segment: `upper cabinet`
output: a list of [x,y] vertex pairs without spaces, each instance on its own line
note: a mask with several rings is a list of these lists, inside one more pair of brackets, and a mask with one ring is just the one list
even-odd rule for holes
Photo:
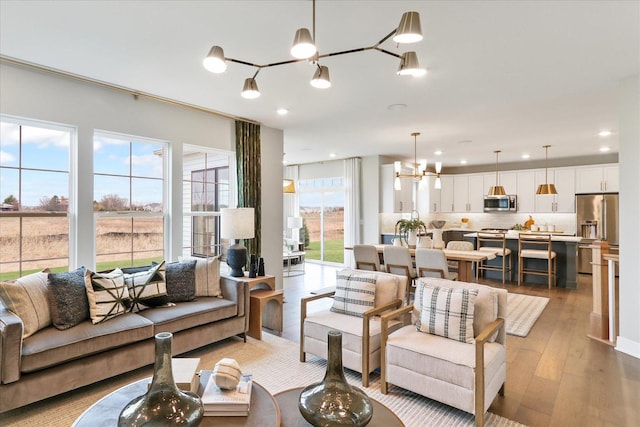
[[392,213],[390,212],[401,213],[410,213],[413,209],[413,191],[414,183],[411,178],[401,178],[401,190],[394,190],[395,173],[393,164],[381,165],[380,182],[380,187],[382,195],[381,200],[381,212]]
[[441,185],[442,189],[440,191],[440,203],[438,212],[445,213],[450,213],[454,212],[454,177],[450,175],[441,175]]
[[[417,196],[417,209],[420,214],[427,213],[437,213],[442,212],[441,207],[441,189],[436,189],[435,184],[436,178],[432,176],[423,177],[423,181],[422,185],[418,185]],[[444,182],[441,187],[445,188]]]
[[[571,167],[561,168],[549,169],[547,175],[547,183],[556,185],[557,195],[535,195],[535,212],[543,213],[547,212],[570,213],[575,212],[575,168]],[[545,183],[545,169],[535,171],[535,187]]]
[[580,167],[576,168],[576,193],[590,193],[615,192],[619,192],[619,168],[617,164],[601,165]]
[[535,171],[533,170],[517,171],[517,184],[516,188],[517,202],[517,207],[518,211],[531,213],[535,211],[535,194],[537,187],[536,188]]
[[453,198],[454,212],[470,212],[483,212],[484,202],[484,195],[488,189],[484,190],[484,175],[480,174],[474,174],[472,175],[455,175],[453,178],[453,187],[454,191]]

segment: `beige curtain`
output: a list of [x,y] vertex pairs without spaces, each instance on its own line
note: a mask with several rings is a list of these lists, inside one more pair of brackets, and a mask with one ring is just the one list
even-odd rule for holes
[[244,244],[248,251],[248,255],[255,254],[261,257],[261,174],[260,125],[237,120],[235,123],[236,131],[236,153],[238,200],[238,207],[253,207],[255,212],[255,239],[244,240]]

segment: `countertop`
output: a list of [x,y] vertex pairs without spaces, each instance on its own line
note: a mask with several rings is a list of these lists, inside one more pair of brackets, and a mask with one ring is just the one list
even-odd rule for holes
[[[571,235],[556,234],[552,234],[551,241],[564,242],[580,242],[582,239],[582,237],[578,237]],[[517,240],[519,235],[516,233],[511,234],[507,233],[506,235],[506,239],[510,239]],[[477,232],[471,232],[473,233],[468,233],[463,236],[465,237],[477,237]],[[528,232],[523,232],[526,233]]]

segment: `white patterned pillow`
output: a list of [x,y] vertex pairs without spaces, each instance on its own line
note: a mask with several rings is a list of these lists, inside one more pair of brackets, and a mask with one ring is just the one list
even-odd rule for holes
[[131,300],[129,311],[136,312],[149,308],[145,302],[149,302],[149,306],[153,304],[153,300],[167,295],[165,267],[165,261],[162,261],[160,264],[154,265],[147,270],[135,273],[123,273],[124,279],[127,286],[128,293]]
[[220,286],[220,256],[203,258],[201,257],[192,257],[188,256],[184,257],[178,257],[179,262],[187,262],[191,260],[196,260],[195,282],[196,290],[196,297],[204,297],[209,296],[222,297],[222,294]]
[[129,296],[123,273],[118,267],[110,273],[94,273],[88,270],[85,272],[85,282],[89,304],[90,315],[93,325],[126,313]]
[[473,342],[474,338],[473,322],[475,301],[478,294],[478,289],[449,288],[436,286],[420,282],[420,293],[422,297],[420,318],[416,324],[418,331],[440,336],[462,342],[469,343]]
[[51,325],[52,320],[50,312],[48,294],[49,290],[47,284],[49,268],[42,271],[24,276],[15,280],[0,283],[0,298],[6,307],[21,319],[23,324],[23,338],[30,336],[39,330]]
[[344,270],[336,274],[336,288],[333,305],[330,310],[333,312],[362,317],[365,312],[375,307],[376,279],[375,275],[357,273]]

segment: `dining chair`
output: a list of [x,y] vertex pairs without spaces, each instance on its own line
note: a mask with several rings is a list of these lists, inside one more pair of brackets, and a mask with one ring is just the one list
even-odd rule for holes
[[369,245],[357,244],[353,246],[353,251],[356,265],[356,269],[361,270],[382,271],[380,263],[379,255],[377,249],[374,245]]
[[[518,256],[519,260],[518,271],[518,286],[522,283],[526,274],[545,276],[548,278],[548,284],[549,290],[557,278],[557,258],[556,253],[552,249],[551,234],[541,233],[519,233]],[[527,259],[531,264],[533,260],[546,260],[546,269],[536,268],[533,266],[527,266]]]
[[383,248],[383,254],[384,264],[388,273],[406,276],[407,278],[407,286],[405,294],[406,303],[410,303],[410,292],[413,284],[413,280],[418,277],[408,248],[404,247],[389,245],[385,245]]
[[419,277],[433,277],[442,278],[450,280],[457,280],[457,273],[451,272],[449,271],[446,257],[443,251],[439,249],[417,248],[415,254],[415,260],[418,276]]
[[[466,241],[453,240],[448,242],[446,248],[451,250],[466,251],[474,251],[474,246],[472,242]],[[459,261],[453,260],[447,260],[449,271],[458,272],[459,266]],[[473,263],[474,267],[476,280],[477,283],[478,275],[477,263]]]
[[477,232],[477,250],[482,251],[491,251],[498,257],[501,259],[501,265],[491,265],[486,262],[488,261],[483,261],[478,264],[478,272],[485,271],[501,271],[502,283],[504,286],[506,272],[509,272],[509,281],[512,281],[512,253],[510,249],[506,247],[506,237],[504,233]]

